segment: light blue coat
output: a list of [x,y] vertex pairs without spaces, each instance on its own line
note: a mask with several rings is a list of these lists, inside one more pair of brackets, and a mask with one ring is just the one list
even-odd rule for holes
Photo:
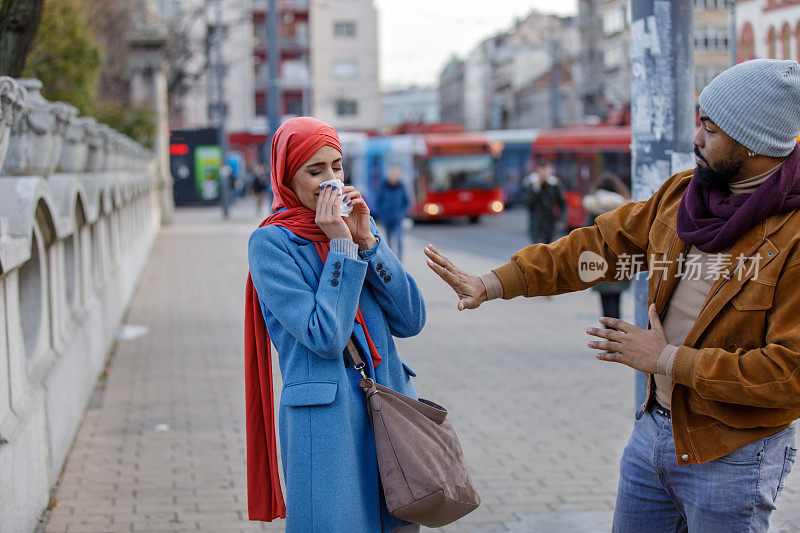
[[[345,357],[347,340],[353,335],[368,365],[368,375],[375,376],[377,382],[410,396],[416,397],[410,378],[414,373],[397,353],[392,337],[406,337],[418,334],[424,326],[426,314],[423,298],[415,282],[383,240],[371,251],[359,253],[359,259],[351,259],[340,253],[330,252],[324,266],[313,243],[277,226],[265,226],[254,231],[249,240],[249,266],[269,335],[277,350],[283,382],[279,411],[279,431],[287,504],[286,532],[372,532],[389,531],[406,524],[387,513],[380,485],[374,441],[366,410],[364,395],[358,384],[360,375]],[[359,303],[373,341],[382,357],[377,369],[373,368],[363,328],[354,321]],[[379,235],[373,221],[372,232]]]

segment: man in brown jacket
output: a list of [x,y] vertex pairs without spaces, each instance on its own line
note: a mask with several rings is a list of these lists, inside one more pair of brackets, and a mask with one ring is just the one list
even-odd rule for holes
[[699,97],[701,126],[694,139],[697,168],[671,176],[649,200],[629,203],[597,218],[594,226],[579,229],[550,245],[531,245],[514,254],[509,263],[479,277],[463,272],[430,245],[425,249],[429,266],[454,288],[459,297],[458,310],[476,308],[488,299],[551,295],[585,289],[599,282],[626,279],[638,271],[648,270],[650,328],[644,330],[618,319],[599,318],[604,328],[590,327],[585,332],[596,338],[587,345],[601,351],[597,359],[621,363],[649,374],[647,401],[637,411],[633,432],[622,456],[613,531],[637,532],[686,531],[711,532],[766,531],[779,494],[796,457],[795,421],[800,415],[800,147],[794,139],[800,134],[800,65],[793,61],[755,60],[732,67],[713,80]]

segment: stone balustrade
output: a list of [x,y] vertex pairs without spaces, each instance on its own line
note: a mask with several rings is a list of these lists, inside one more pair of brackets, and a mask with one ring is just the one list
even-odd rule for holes
[[127,137],[89,117],[79,117],[76,109],[64,103],[47,101],[41,94],[42,83],[37,80],[0,78],[0,314],[0,531],[33,531],[49,502],[50,490],[58,478],[76,432],[94,392],[161,223],[159,196],[165,193],[154,154]]

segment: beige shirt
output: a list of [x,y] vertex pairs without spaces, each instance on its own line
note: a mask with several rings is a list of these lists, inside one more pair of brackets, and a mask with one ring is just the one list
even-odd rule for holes
[[[667,409],[671,409],[671,404],[673,365],[678,347],[683,343],[698,317],[711,289],[719,275],[719,266],[728,250],[715,253],[705,253],[692,246],[687,250],[686,259],[681,269],[682,277],[675,288],[662,323],[668,344],[659,356],[657,372],[654,376],[656,399],[661,406]],[[732,194],[751,193],[762,183],[779,170],[783,162],[772,169],[760,175],[728,184]]]

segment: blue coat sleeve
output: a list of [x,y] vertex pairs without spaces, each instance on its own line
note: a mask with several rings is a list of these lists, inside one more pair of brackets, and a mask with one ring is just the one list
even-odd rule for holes
[[329,253],[320,276],[319,286],[315,289],[307,281],[288,248],[296,245],[287,238],[281,229],[275,226],[267,226],[254,231],[249,240],[249,258],[250,272],[255,289],[260,299],[281,325],[304,346],[324,358],[332,359],[341,357],[346,344],[352,333],[367,266],[364,261],[347,258],[342,254],[333,252]]
[[[367,263],[366,279],[370,286],[375,297],[385,314],[392,334],[397,337],[408,337],[416,335],[422,331],[426,320],[426,308],[422,294],[412,276],[406,272],[401,262],[381,237],[377,246],[370,250],[359,254]],[[373,221],[372,230],[375,235],[379,235],[376,227]]]

